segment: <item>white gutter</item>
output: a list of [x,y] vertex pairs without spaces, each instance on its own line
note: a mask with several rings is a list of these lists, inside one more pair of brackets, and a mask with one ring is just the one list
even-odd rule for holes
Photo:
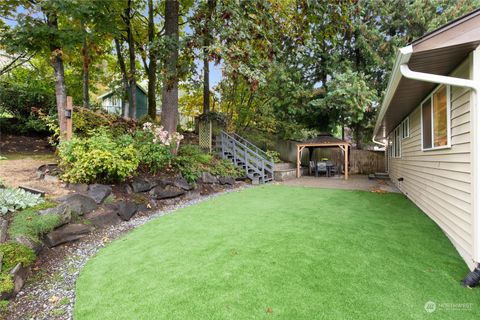
[[[393,70],[392,71],[387,88],[387,91],[383,100],[379,113],[374,131],[373,137],[377,136],[377,134],[386,112],[395,92],[400,81],[402,77],[400,70],[400,66],[407,63],[410,59],[413,50],[411,45],[406,47],[402,48],[398,51]],[[385,144],[377,142],[379,141],[371,140],[375,143],[385,146]],[[386,132],[384,132],[383,135],[385,137]]]
[[478,104],[480,100],[480,46],[473,53],[473,80],[459,78],[412,71],[407,64],[413,51],[411,46],[401,48],[399,55],[407,57],[406,62],[400,64],[399,68],[402,75],[407,78],[422,81],[433,83],[471,88],[474,92],[473,101],[471,101],[472,123],[471,127],[472,135],[472,156],[471,160],[472,166],[472,202],[474,223],[473,230],[474,244],[473,249],[474,251],[473,258],[476,263],[480,263],[480,110],[478,110]]

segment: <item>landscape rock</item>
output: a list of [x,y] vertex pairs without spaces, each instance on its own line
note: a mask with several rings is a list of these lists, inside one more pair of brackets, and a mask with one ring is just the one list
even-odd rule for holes
[[35,173],[37,179],[54,180],[55,177],[57,182],[58,181],[58,177],[57,177],[61,172],[56,163],[48,163],[50,164],[45,164],[40,166]]
[[100,184],[91,184],[93,185],[89,185],[88,191],[88,195],[92,198],[94,199],[97,204],[101,204],[112,192],[112,190],[111,186]]
[[151,182],[145,179],[142,179],[138,178],[133,181],[132,181],[131,185],[132,191],[136,193],[143,192],[147,192],[151,190],[154,186]]
[[182,189],[186,191],[192,190],[193,188],[186,180],[186,179],[180,176],[174,179],[176,180],[173,181],[173,185],[178,188]]
[[89,219],[94,226],[98,228],[103,228],[109,226],[114,225],[120,222],[120,219],[118,215],[118,211],[113,209],[108,210],[90,218]]
[[72,218],[72,209],[68,204],[67,202],[56,207],[46,209],[38,211],[39,214],[42,215],[52,214],[57,215],[61,217],[61,223],[57,227],[70,222]]
[[198,188],[199,191],[202,196],[207,195],[208,195],[212,194],[216,192],[212,184],[200,184]]
[[47,234],[45,237],[46,244],[50,247],[52,247],[68,242],[77,240],[85,236],[89,233],[95,229],[91,226],[89,226],[82,224],[67,224]]
[[218,183],[218,179],[214,176],[211,174],[207,172],[203,172],[201,175],[201,182],[205,184],[211,184]]
[[96,209],[97,205],[96,201],[92,198],[86,195],[80,194],[70,194],[58,198],[57,200],[69,206],[72,212],[81,215],[92,211]]
[[43,243],[39,242],[33,240],[28,237],[24,236],[20,236],[16,238],[15,237],[15,241],[31,249],[37,254],[40,252],[43,247]]
[[196,200],[200,198],[201,196],[201,194],[199,190],[194,190],[187,192],[185,195],[185,200],[189,201],[192,200]]
[[27,269],[23,267],[21,263],[19,263],[10,271],[10,275],[12,276],[14,284],[13,295],[14,296],[21,290],[25,282],[27,274]]
[[232,177],[219,177],[218,180],[221,185],[228,185],[232,186],[235,185],[235,179]]
[[118,204],[118,215],[122,220],[126,221],[130,220],[132,216],[136,213],[138,209],[136,204],[132,202],[127,201],[123,201]]
[[158,186],[152,189],[150,192],[151,197],[158,200],[172,198],[174,198],[184,194],[185,192],[184,190],[172,185],[168,185],[164,186]]
[[74,190],[75,192],[82,193],[87,193],[88,189],[88,185],[87,184],[79,183],[69,183],[68,186],[68,188]]
[[7,237],[8,221],[4,219],[0,219],[0,243],[2,243],[6,241]]

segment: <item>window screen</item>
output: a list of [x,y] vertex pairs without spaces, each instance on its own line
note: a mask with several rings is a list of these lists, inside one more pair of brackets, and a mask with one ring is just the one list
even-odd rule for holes
[[422,105],[422,113],[423,143],[423,149],[427,149],[432,147],[432,112],[431,99],[426,100]]

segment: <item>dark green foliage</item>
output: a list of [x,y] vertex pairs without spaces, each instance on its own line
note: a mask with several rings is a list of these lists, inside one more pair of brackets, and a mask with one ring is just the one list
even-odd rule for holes
[[210,154],[204,152],[196,145],[185,145],[180,148],[178,155],[172,160],[172,167],[181,173],[184,178],[189,182],[194,182],[199,178],[202,172],[208,172],[214,175],[225,176],[238,177],[240,174],[238,170],[230,161],[219,159]]
[[2,273],[7,273],[12,269],[19,263],[26,267],[32,264],[35,260],[36,256],[32,249],[18,243],[15,243],[6,243],[0,244],[0,253],[3,253],[2,269]]
[[81,138],[76,137],[69,141],[62,142],[59,146],[60,165],[66,170],[63,177],[66,181],[80,183],[102,182],[106,183],[123,181],[134,173],[139,164],[138,152],[132,143],[126,144],[129,139],[128,137],[115,138],[103,128],[101,128],[94,132],[89,137]]
[[2,78],[0,82],[0,113],[7,113],[13,116],[10,118],[0,118],[0,132],[5,133],[28,135],[48,135],[49,131],[44,122],[38,117],[37,113],[40,109],[46,113],[53,112],[55,105],[55,98],[52,84],[31,71],[23,68],[14,70],[8,77]]
[[80,107],[74,108],[73,117],[74,131],[76,135],[85,136],[89,135],[100,128],[106,128],[115,137],[128,133],[129,129],[135,129],[135,123],[124,119],[116,115],[110,114],[100,111],[96,111]]
[[170,147],[157,143],[153,143],[154,135],[150,132],[142,130],[137,130],[134,135],[134,144],[135,148],[138,152],[141,166],[144,170],[149,172],[155,174],[166,167],[170,162],[172,158],[172,155]]
[[36,211],[57,206],[56,202],[48,201],[44,203],[21,211],[15,214],[9,228],[8,232],[11,238],[15,239],[16,237],[25,236],[35,241],[40,241],[39,237],[42,235],[51,231],[60,224],[62,219],[57,215],[52,214],[40,215]]

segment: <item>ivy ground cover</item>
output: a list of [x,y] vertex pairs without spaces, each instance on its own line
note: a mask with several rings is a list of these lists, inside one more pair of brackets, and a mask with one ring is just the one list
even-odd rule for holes
[[360,191],[331,190],[270,185],[223,195],[154,220],[109,245],[87,263],[77,282],[75,319],[334,319],[423,319],[428,316],[437,319],[480,319],[480,289],[464,289],[458,283],[468,273],[468,269],[442,231],[412,203],[401,194],[379,194]]

